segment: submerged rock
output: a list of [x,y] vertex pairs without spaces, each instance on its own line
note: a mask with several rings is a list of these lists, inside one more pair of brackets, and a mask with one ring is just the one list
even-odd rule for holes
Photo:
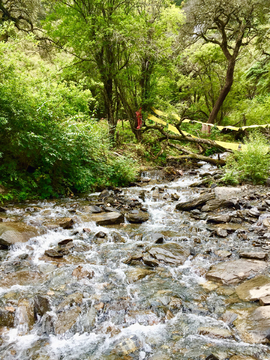
[[37,319],[37,315],[42,316],[47,312],[51,310],[49,299],[47,297],[39,295],[36,295],[34,299],[34,309],[35,319]]
[[13,273],[5,274],[4,275],[0,281],[0,287],[6,287],[8,288],[14,285],[28,285],[33,283],[36,284],[42,281],[42,276],[38,272],[23,270],[19,271]]
[[148,275],[153,275],[154,273],[154,271],[142,268],[135,268],[131,270],[127,273],[127,277],[129,281],[130,282],[135,282],[142,279]]
[[57,320],[54,325],[55,333],[58,334],[63,334],[67,331],[76,323],[77,319],[81,312],[81,311],[80,307],[77,306],[73,308],[62,312],[58,314],[58,316]]
[[216,281],[220,282],[224,284],[230,284],[237,283],[251,276],[261,272],[266,269],[267,265],[264,261],[252,260],[238,259],[240,260],[236,260],[225,262],[220,263],[211,267],[206,276],[207,280]]

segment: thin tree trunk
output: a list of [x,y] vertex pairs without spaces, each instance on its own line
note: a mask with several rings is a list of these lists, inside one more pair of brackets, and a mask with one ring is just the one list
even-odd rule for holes
[[234,76],[234,72],[236,60],[233,56],[229,61],[226,76],[226,81],[225,85],[222,89],[217,100],[216,101],[208,120],[208,123],[214,124],[218,114],[233,84]]

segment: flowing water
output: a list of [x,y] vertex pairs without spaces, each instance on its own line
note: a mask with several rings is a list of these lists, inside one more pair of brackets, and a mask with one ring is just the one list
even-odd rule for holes
[[[9,208],[5,220],[20,222],[36,227],[41,233],[27,242],[14,245],[9,251],[0,250],[2,278],[0,293],[0,305],[14,320],[13,327],[1,327],[0,359],[48,359],[52,360],[95,359],[204,359],[212,353],[219,359],[228,359],[234,355],[252,356],[256,359],[270,359],[270,353],[267,345],[250,343],[240,337],[236,331],[221,319],[227,309],[233,307],[242,309],[242,303],[233,303],[229,293],[206,290],[203,286],[206,282],[205,275],[210,266],[220,260],[215,254],[215,250],[230,250],[233,258],[241,245],[233,233],[226,240],[214,237],[209,238],[209,231],[204,220],[196,220],[187,213],[175,211],[176,202],[171,200],[172,193],[179,198],[179,202],[197,194],[200,189],[188,187],[198,180],[198,176],[184,176],[170,183],[162,183],[157,174],[144,173],[145,178],[150,177],[155,180],[142,186],[123,189],[124,198],[140,199],[151,218],[143,224],[124,224],[112,226],[98,226],[91,220],[87,210],[88,204],[97,202],[99,193],[91,194],[85,199],[68,199],[40,202]],[[139,261],[130,266],[122,261],[130,255],[153,245],[153,233],[162,233],[166,242],[175,242],[190,250],[191,254],[181,266],[171,266],[165,263],[155,268],[148,268]],[[60,240],[72,239],[74,246],[68,254],[58,259],[44,256],[45,251],[56,246]],[[59,227],[47,226],[55,221],[69,217],[75,220],[74,228],[65,230]],[[48,309],[43,314],[35,310],[36,299],[43,299]],[[102,240],[95,241],[94,235],[100,231],[104,232]],[[214,168],[205,165],[200,172],[212,172]],[[114,242],[115,233],[121,234],[121,242]]]

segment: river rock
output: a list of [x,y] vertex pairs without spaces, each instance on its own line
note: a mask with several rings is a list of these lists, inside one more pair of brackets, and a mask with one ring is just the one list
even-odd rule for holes
[[8,288],[14,285],[24,285],[35,284],[39,283],[42,279],[42,277],[38,272],[23,270],[15,272],[12,273],[4,274],[1,280],[0,281],[0,287],[6,287]]
[[154,243],[159,244],[163,244],[164,240],[164,238],[163,234],[158,233],[154,233],[153,235],[152,233],[151,239]]
[[58,305],[57,310],[60,311],[61,311],[67,307],[69,307],[73,305],[78,305],[82,304],[83,295],[79,292],[78,292],[71,294],[67,296],[65,300],[64,300]]
[[261,275],[260,276],[256,276],[255,278],[248,280],[241,284],[236,288],[236,292],[239,298],[244,301],[255,301],[266,296],[270,295],[270,277],[269,277]]
[[122,356],[118,359],[122,358],[123,359],[130,359],[132,358],[126,356],[139,350],[142,346],[142,344],[139,338],[135,335],[134,335],[129,338],[126,338],[116,345],[117,346],[113,349],[112,353],[117,354],[117,356]]
[[211,212],[217,210],[217,209],[226,208],[238,207],[239,206],[237,200],[235,199],[229,200],[225,200],[216,198],[207,202],[201,209],[201,211],[206,212]]
[[37,236],[39,233],[37,229],[31,226],[22,223],[8,222],[2,222],[4,223],[0,223],[0,245],[1,245],[8,248],[9,247],[17,243],[27,242],[30,238]]
[[96,225],[104,226],[107,225],[114,225],[119,224],[124,222],[124,217],[121,213],[117,212],[102,212],[104,213],[96,214],[95,214],[91,216],[91,220],[96,222]]
[[47,297],[40,295],[36,295],[34,299],[34,311],[35,319],[37,319],[37,315],[41,317],[42,316],[47,312],[51,310],[49,299]]
[[268,258],[268,254],[265,252],[261,252],[247,251],[243,251],[245,252],[240,252],[239,257],[242,258],[255,259],[260,260],[267,260]]
[[142,279],[148,275],[153,275],[154,273],[154,271],[142,268],[135,268],[131,270],[127,273],[127,277],[130,283],[131,282],[135,282]]
[[46,250],[44,253],[45,255],[50,257],[53,258],[60,258],[64,256],[65,255],[69,254],[69,250],[65,248],[58,247],[54,247],[56,248]]
[[230,360],[258,360],[254,357],[248,356],[236,355],[232,355],[234,356],[230,357]]
[[151,267],[155,267],[159,266],[159,262],[155,259],[153,257],[149,256],[145,255],[147,256],[143,256],[142,261],[143,259],[144,264]]
[[101,213],[102,211],[101,207],[94,205],[93,206],[89,206],[83,209],[86,210],[91,213]]
[[15,317],[15,313],[13,308],[11,312],[9,309],[1,308],[0,309],[0,327],[14,327]]
[[149,254],[156,259],[163,262],[174,266],[178,266],[183,264],[186,260],[190,254],[189,250],[176,243],[167,243],[165,244],[152,246],[148,251]]
[[210,337],[224,339],[230,339],[232,338],[232,334],[231,330],[225,328],[209,327],[201,327],[199,328],[198,329],[198,333],[201,335],[206,335]]
[[72,218],[68,218],[63,221],[59,223],[59,226],[63,228],[64,229],[71,229],[73,226],[75,222],[74,221]]
[[67,331],[75,324],[77,319],[81,312],[81,311],[80,307],[76,306],[76,307],[70,309],[62,312],[58,314],[58,316],[57,320],[54,326],[56,335],[57,334],[63,334]]
[[198,208],[199,208],[206,204],[206,202],[215,198],[215,194],[213,193],[208,193],[201,195],[197,198],[193,199],[180,203],[177,204],[176,207],[177,210],[188,211]]
[[217,227],[216,234],[217,236],[222,238],[226,238],[228,235],[228,233],[226,229],[218,228]]
[[126,214],[125,215],[126,219],[131,223],[141,223],[146,222],[149,218],[149,214],[146,212],[145,212],[138,210],[133,210],[133,211]]
[[238,260],[234,260],[220,263],[211,267],[206,276],[208,280],[220,282],[223,284],[232,284],[237,283],[247,278],[263,271],[266,269],[267,265],[264,261],[240,259]]
[[88,271],[84,269],[83,268],[83,267],[79,265],[78,267],[73,270],[72,275],[73,276],[77,278],[79,280],[83,279],[84,278],[92,279],[95,273],[93,272],[95,271]]
[[215,195],[217,199],[224,200],[230,200],[234,198],[239,198],[243,193],[243,192],[241,188],[233,187],[216,187],[214,190]]
[[223,214],[221,215],[213,216],[209,216],[207,219],[207,223],[228,223],[230,221],[231,217],[231,216],[227,214]]

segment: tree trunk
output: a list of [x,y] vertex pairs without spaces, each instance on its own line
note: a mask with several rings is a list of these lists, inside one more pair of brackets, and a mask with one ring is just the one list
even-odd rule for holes
[[229,61],[226,76],[226,81],[225,85],[222,89],[217,100],[216,101],[208,120],[208,123],[214,124],[219,111],[220,111],[221,107],[223,104],[232,86],[234,78],[234,72],[236,60],[233,56]]
[[109,138],[112,145],[114,145],[115,138],[116,124],[116,120],[114,116],[113,96],[113,80],[111,79],[106,79],[104,82],[104,94],[105,106],[107,114],[108,123],[109,129]]

